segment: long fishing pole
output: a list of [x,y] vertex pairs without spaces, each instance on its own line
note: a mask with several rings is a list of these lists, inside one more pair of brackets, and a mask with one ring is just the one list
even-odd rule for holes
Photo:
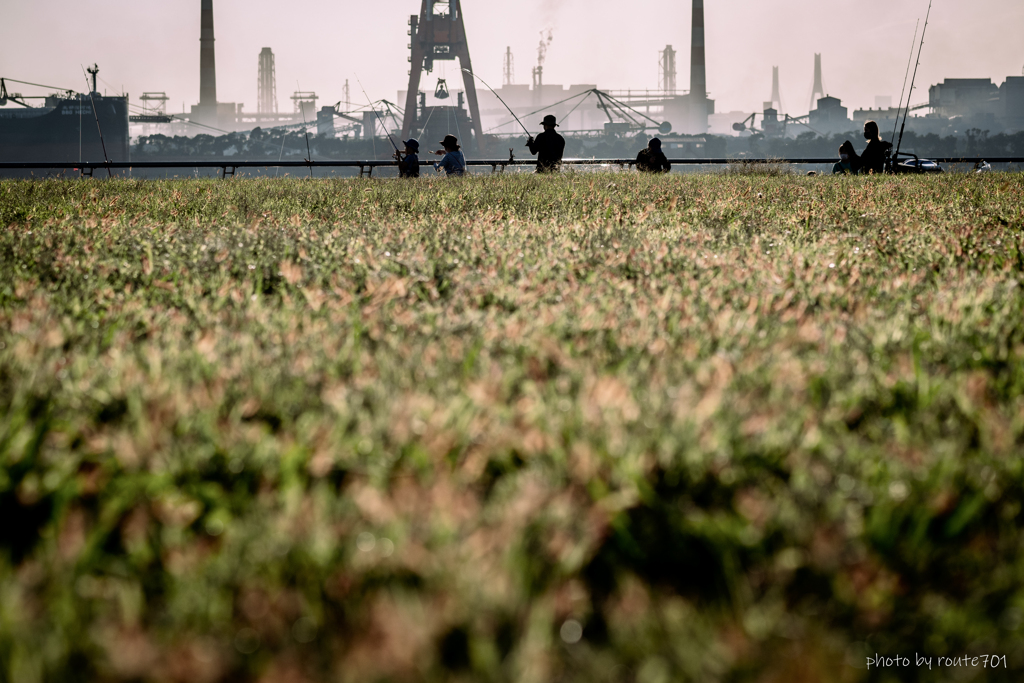
[[532,134],[528,131],[510,107],[505,102],[496,91],[487,84],[483,79],[472,72],[469,69],[463,68],[462,71],[466,72],[478,80],[494,94],[497,98],[505,107],[517,122],[523,129],[527,136],[533,138]]
[[[92,91],[91,88],[89,94],[92,108],[104,157],[106,163],[109,164],[110,161],[105,148],[105,144],[96,108]],[[88,77],[86,76],[84,66],[83,69],[83,75],[88,89],[89,87]],[[112,172],[108,164],[107,169],[108,173],[108,178],[112,178]],[[93,68],[97,68],[95,64]]]
[[905,78],[897,112],[897,116],[895,117],[893,133],[891,139],[891,144],[895,144],[895,138],[900,116],[903,106],[903,100],[906,90],[906,85],[909,78],[911,64],[913,60],[913,48],[917,41],[916,34],[920,27],[920,20],[918,19],[915,28],[915,32],[912,40],[910,52],[908,59],[908,63],[905,75]]
[[[554,109],[557,105],[565,103],[578,98],[584,98],[596,92],[596,90],[591,89],[566,98],[550,104],[526,114],[525,116],[531,116],[540,112]],[[490,128],[487,132],[491,131],[498,130],[511,123],[506,121]],[[565,119],[564,115],[562,118]]]
[[916,75],[919,65],[925,37],[930,16],[930,11],[932,7],[932,0],[929,0],[929,4],[925,22],[922,32],[922,36],[919,48],[917,61],[911,81],[911,86],[907,98],[907,106],[905,111],[894,158],[898,165],[898,157],[905,128],[906,120],[910,108],[909,103],[911,101],[916,79]]
[[363,93],[366,98],[371,109],[374,113],[378,121],[384,129],[384,131],[395,150],[400,156],[401,152],[388,131],[386,125],[371,102],[357,75],[357,80]]

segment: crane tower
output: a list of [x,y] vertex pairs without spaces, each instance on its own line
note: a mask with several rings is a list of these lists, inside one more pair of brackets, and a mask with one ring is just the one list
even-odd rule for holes
[[[402,128],[403,140],[409,136],[416,119],[417,102],[422,71],[432,72],[435,61],[458,59],[461,67],[472,72],[472,67],[460,0],[422,0],[420,15],[412,15],[409,20],[410,50],[410,76]],[[484,142],[477,95],[474,78],[463,71],[462,76],[473,129],[478,147],[483,148]]]

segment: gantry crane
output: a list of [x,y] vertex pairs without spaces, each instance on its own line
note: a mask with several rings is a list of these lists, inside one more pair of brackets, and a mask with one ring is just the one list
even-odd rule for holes
[[[402,128],[402,139],[407,139],[416,124],[418,95],[422,71],[431,72],[435,60],[459,60],[461,68],[472,72],[472,65],[463,20],[460,0],[422,0],[420,16],[411,16],[409,21],[410,49],[410,77]],[[473,77],[463,71],[462,76],[474,134],[478,148],[483,150],[484,142],[477,95]]]

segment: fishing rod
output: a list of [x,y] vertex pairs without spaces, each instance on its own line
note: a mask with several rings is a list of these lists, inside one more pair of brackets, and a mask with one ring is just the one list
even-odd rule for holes
[[[545,111],[554,109],[554,107],[578,98],[585,98],[594,93],[596,90],[588,90],[581,93],[579,93],[545,106],[537,110],[535,110],[525,115],[526,116],[530,116]],[[487,132],[498,130],[510,124],[511,122],[506,121],[491,127]]]
[[898,166],[898,157],[905,128],[906,120],[909,113],[909,103],[911,99],[917,72],[919,65],[925,37],[932,7],[932,0],[929,0],[929,4],[925,22],[922,32],[922,36],[918,52],[917,61],[912,79],[909,93],[907,97],[907,106],[905,110],[895,153],[893,158]]
[[505,107],[524,131],[529,138],[533,137],[531,133],[526,128],[513,111],[505,102],[496,91],[487,84],[483,79],[472,72],[469,69],[463,68],[462,71],[466,72],[478,80],[494,94],[497,98]]
[[401,152],[388,131],[386,125],[371,102],[357,75],[357,80],[363,93],[366,98],[371,109],[374,113],[378,121],[384,129],[384,131],[395,150],[400,156]]
[[[913,58],[913,48],[917,41],[916,34],[920,27],[920,22],[919,18],[915,26],[915,31],[911,46],[904,82],[896,118],[895,119],[893,132],[890,143],[891,145],[895,143],[896,130],[898,126],[900,113],[903,107],[903,98],[905,94],[907,81],[909,77],[910,68]],[[909,100],[907,104],[909,105]]]
[[[110,161],[105,148],[105,144],[98,116],[92,91],[91,88],[89,94],[93,112],[104,157],[106,163],[109,165]],[[86,76],[84,66],[83,68],[83,77],[86,80],[87,88],[89,87],[88,77]],[[112,178],[112,173],[110,167],[107,165],[108,178]],[[94,64],[95,73],[98,73],[98,67]],[[79,109],[81,106],[80,99],[79,101]],[[91,69],[89,73],[93,73]]]

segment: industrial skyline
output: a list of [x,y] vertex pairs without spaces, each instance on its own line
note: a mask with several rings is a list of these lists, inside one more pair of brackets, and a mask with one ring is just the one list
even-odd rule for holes
[[[815,52],[823,55],[826,87],[849,107],[873,107],[876,95],[898,98],[915,23],[926,7],[924,0],[834,0],[791,0],[782,15],[776,6],[754,0],[706,0],[707,83],[718,110],[758,110],[771,93],[772,66],[781,66],[783,100],[799,114],[810,97]],[[275,51],[280,98],[298,87],[318,92],[325,101],[340,99],[344,81],[358,76],[373,98],[392,97],[408,83],[407,17],[418,9],[419,0],[382,0],[371,5],[310,0],[299,14],[269,0],[217,0],[217,92],[219,101],[245,103],[247,109],[257,110],[255,59],[267,45]],[[13,30],[0,47],[0,75],[81,90],[80,64],[100,62],[102,87],[112,93],[122,88],[136,98],[144,91],[166,91],[169,111],[199,103],[199,1],[156,5],[110,0],[98,7],[65,0],[42,3],[16,2],[4,11]],[[689,72],[690,2],[639,0],[626,18],[619,3],[576,0],[523,0],[514,7],[474,0],[464,0],[467,28],[475,69],[493,83],[501,83],[505,45],[522,65],[517,81],[527,83],[539,30],[552,30],[553,39],[545,61],[545,82],[598,84],[609,89],[657,89],[659,52],[668,44],[679,50],[677,72]],[[979,77],[1001,82],[1006,76],[1022,74],[1024,47],[1018,37],[1024,29],[1024,6],[1017,0],[981,0],[971,3],[937,0],[913,101],[927,101],[927,87],[946,78]],[[430,77],[455,76],[445,72],[450,65],[440,65]],[[59,50],[39,51],[41,44],[62,46]],[[612,47],[596,49],[607,39]]]

